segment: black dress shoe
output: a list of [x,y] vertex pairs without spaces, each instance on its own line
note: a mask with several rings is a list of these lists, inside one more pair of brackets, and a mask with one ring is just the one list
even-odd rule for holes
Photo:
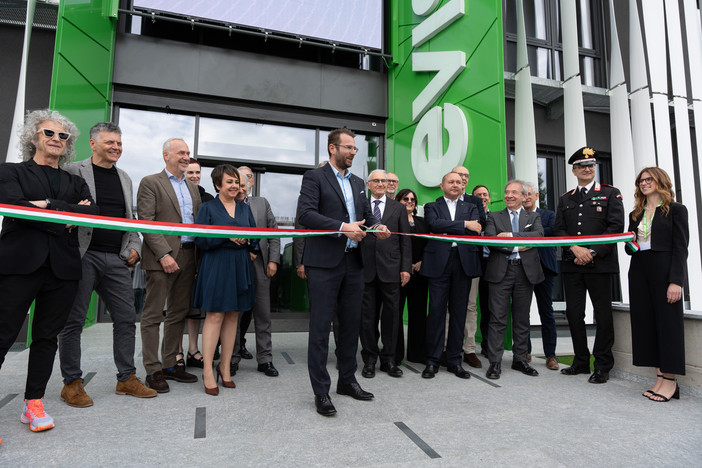
[[501,363],[490,363],[490,365],[486,373],[486,378],[491,379],[495,380],[500,378],[501,372]]
[[525,361],[513,361],[511,367],[513,369],[521,372],[526,375],[531,376],[539,376],[538,371],[532,367]]
[[266,376],[273,377],[277,377],[279,374],[278,370],[276,369],[272,363],[272,362],[262,364],[258,364],[257,369],[259,372],[263,372]]
[[326,416],[332,416],[336,414],[336,410],[334,406],[331,401],[329,394],[319,394],[315,396],[315,404],[317,412],[321,415]]
[[380,367],[381,372],[386,372],[389,376],[394,377],[400,377],[403,375],[403,371],[394,363],[382,363]]
[[232,376],[236,375],[236,373],[239,369],[239,363],[234,362],[230,362],[230,375]]
[[163,377],[167,380],[174,380],[179,382],[188,383],[194,383],[198,381],[197,376],[186,372],[184,366],[175,366],[171,368],[162,369]]
[[341,384],[337,385],[337,394],[350,396],[355,399],[365,401],[371,400],[375,397],[372,393],[364,391],[357,382],[353,382],[348,384]]
[[584,368],[573,366],[563,369],[560,370],[561,374],[568,375],[570,375],[585,374],[590,372],[589,368]]
[[609,373],[605,371],[599,370],[595,370],[589,378],[588,381],[589,383],[598,384],[603,384],[607,382],[609,378]]
[[363,368],[361,374],[364,378],[373,378],[375,375],[375,363],[366,363]]
[[244,347],[246,346],[241,346],[239,352],[240,358],[248,360],[253,359],[253,355]]
[[461,365],[457,365],[455,366],[449,366],[447,367],[447,371],[454,374],[458,377],[464,379],[469,379],[471,376],[469,372],[464,369],[463,369]]
[[427,365],[421,375],[422,377],[423,378],[428,379],[433,378],[438,371],[438,367],[433,365]]

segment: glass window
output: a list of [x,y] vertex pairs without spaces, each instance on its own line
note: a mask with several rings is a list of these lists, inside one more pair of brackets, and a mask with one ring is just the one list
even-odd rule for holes
[[[162,151],[163,143],[169,138],[176,137],[184,139],[194,154],[193,144],[195,133],[195,117],[191,116],[122,108],[119,113],[119,125],[122,131],[123,152],[118,163],[119,168],[127,172],[132,180],[135,206],[137,192],[140,181],[144,176],[161,172],[165,167]],[[214,190],[211,185],[211,179],[203,174],[202,182],[208,192],[214,194]],[[209,189],[206,183],[209,179]]]
[[245,162],[252,161],[315,166],[315,130],[239,121],[217,119],[201,117],[199,121],[198,148],[198,156],[210,158],[219,158],[228,160]]

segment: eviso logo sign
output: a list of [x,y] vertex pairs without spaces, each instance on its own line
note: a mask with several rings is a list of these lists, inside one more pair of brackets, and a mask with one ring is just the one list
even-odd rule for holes
[[[466,67],[466,53],[460,50],[446,51],[412,52],[412,72],[436,72],[435,76],[421,91],[412,102],[412,121],[417,122],[412,139],[411,148],[411,163],[414,174],[418,182],[427,187],[434,187],[439,185],[444,174],[465,161],[468,144],[468,126],[465,114],[458,106],[448,103],[431,107],[462,72]],[[412,47],[418,47],[448,27],[465,14],[465,0],[451,0],[439,9],[435,9],[441,0],[412,0],[412,9],[415,14],[425,19],[412,30]],[[444,153],[444,127],[448,136],[448,146]]]

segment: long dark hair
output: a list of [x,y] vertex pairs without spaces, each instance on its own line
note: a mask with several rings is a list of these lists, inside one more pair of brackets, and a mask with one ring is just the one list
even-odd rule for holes
[[418,201],[416,193],[410,189],[405,188],[398,191],[395,197],[395,198],[399,203],[406,195],[410,194],[414,195],[415,199],[415,206],[412,213],[414,217],[417,213],[417,207]]

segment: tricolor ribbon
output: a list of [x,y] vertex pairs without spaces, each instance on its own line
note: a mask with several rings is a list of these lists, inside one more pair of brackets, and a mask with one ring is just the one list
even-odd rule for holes
[[[0,215],[14,218],[104,229],[168,235],[226,238],[260,238],[307,237],[338,234],[343,231],[326,231],[322,230],[259,228],[242,227],[236,228],[221,226],[177,223],[137,220],[41,209],[12,205],[0,204]],[[436,234],[395,233],[395,234],[412,236],[435,240],[482,246],[520,247],[524,246],[535,247],[604,244],[633,241],[635,235],[631,233],[569,237],[505,237],[459,236]],[[372,229],[365,232],[374,232]]]

